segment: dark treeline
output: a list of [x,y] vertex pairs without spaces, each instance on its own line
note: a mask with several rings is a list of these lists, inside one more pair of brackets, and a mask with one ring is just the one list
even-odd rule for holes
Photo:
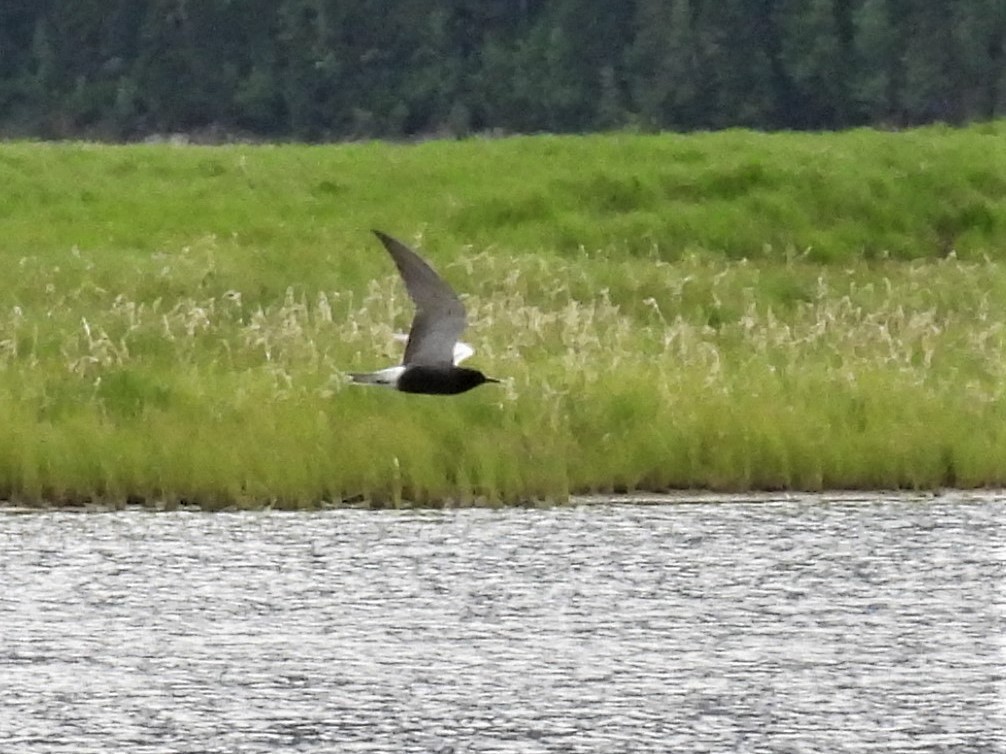
[[624,127],[682,129],[727,127],[828,129],[860,124],[900,126],[933,121],[959,122],[1002,116],[1006,110],[1006,0],[503,0],[0,0],[0,132],[20,135],[130,139],[156,133],[205,131],[267,138],[328,139],[481,132],[584,131]]

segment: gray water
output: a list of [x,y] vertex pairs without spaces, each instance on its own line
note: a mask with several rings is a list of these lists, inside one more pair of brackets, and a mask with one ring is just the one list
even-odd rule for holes
[[1006,752],[1003,577],[1006,498],[945,496],[929,499],[735,501],[661,505],[587,505],[568,508],[423,512],[217,513],[35,513],[0,515],[0,753],[68,752],[981,752]]

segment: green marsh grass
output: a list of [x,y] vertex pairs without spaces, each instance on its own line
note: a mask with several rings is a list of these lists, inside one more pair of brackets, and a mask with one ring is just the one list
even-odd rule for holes
[[[986,486],[1006,483],[1006,169],[1001,124],[966,130],[927,129],[898,134],[857,131],[841,134],[547,137],[405,145],[175,147],[0,144],[0,170],[8,190],[0,212],[6,276],[0,283],[0,496],[24,503],[124,503],[305,507],[328,503],[462,505],[564,499],[570,492],[704,488],[726,490]],[[369,227],[379,227],[416,243],[467,299],[476,366],[506,382],[447,400],[346,385],[346,372],[390,365],[401,355],[393,333],[407,329],[412,305]]]

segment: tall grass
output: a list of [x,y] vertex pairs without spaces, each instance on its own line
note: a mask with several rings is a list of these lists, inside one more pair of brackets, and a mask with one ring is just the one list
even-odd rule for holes
[[361,229],[392,226],[422,235],[432,248],[456,250],[460,245],[576,256],[581,249],[677,260],[687,248],[721,252],[733,258],[807,254],[813,261],[847,261],[865,257],[934,258],[955,251],[959,257],[1002,253],[1006,239],[1006,156],[1001,148],[1006,126],[996,123],[960,130],[930,128],[894,134],[863,130],[834,134],[761,134],[737,131],[681,136],[612,135],[581,137],[536,137],[397,145],[365,143],[334,146],[114,147],[85,144],[5,144],[0,151],[0,172],[4,179],[4,246],[9,250],[63,251],[74,245],[98,254],[170,251],[212,234],[232,247],[226,259],[272,289],[289,277],[321,275],[326,288],[360,280],[361,272],[374,273],[378,265],[341,254],[342,248],[357,248]]
[[[142,500],[152,504],[311,506],[327,502],[499,504],[592,491],[694,487],[737,490],[1002,485],[1006,479],[1006,272],[1001,261],[1006,244],[1006,157],[988,147],[1001,127],[963,131],[926,130],[904,134],[629,136],[520,139],[449,144],[194,148],[27,144],[0,145],[0,167],[11,180],[0,245],[9,273],[0,283],[0,495],[24,502]],[[416,242],[466,297],[478,367],[506,381],[448,400],[347,386],[346,372],[385,366],[400,358],[393,332],[407,328],[413,310],[388,258],[364,230],[373,224]]]

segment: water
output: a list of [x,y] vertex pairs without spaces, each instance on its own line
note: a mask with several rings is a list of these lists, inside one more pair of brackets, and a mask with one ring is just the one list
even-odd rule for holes
[[949,495],[931,499],[740,501],[683,505],[594,505],[544,510],[422,512],[222,513],[38,513],[0,517],[0,753],[107,752],[972,752],[1006,752],[1004,656],[1004,498],[967,499]]

